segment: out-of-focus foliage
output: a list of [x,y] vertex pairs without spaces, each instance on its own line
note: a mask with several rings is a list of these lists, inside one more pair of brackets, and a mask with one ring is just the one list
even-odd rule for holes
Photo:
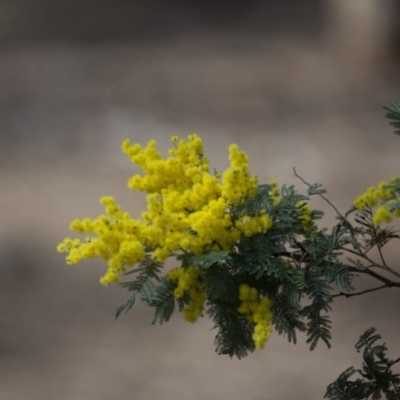
[[[325,397],[331,400],[337,400],[348,399],[354,400],[371,399],[375,400],[384,398],[388,400],[398,400],[400,397],[400,375],[393,372],[392,367],[395,363],[399,362],[400,358],[394,360],[387,358],[387,348],[385,344],[375,343],[382,338],[374,328],[370,328],[361,336],[355,347],[359,353],[363,349],[363,361],[362,368],[357,370],[353,367],[346,369],[337,379],[337,380],[329,385]],[[356,373],[361,377],[350,380]]]

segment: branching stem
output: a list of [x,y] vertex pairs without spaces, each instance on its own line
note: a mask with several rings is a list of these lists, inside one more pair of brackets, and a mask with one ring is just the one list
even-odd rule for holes
[[332,295],[333,298],[343,296],[347,298],[355,296],[357,296],[376,291],[386,288],[389,288],[396,287],[400,288],[400,283],[392,282],[374,288],[368,289],[353,293],[346,293],[342,292]]

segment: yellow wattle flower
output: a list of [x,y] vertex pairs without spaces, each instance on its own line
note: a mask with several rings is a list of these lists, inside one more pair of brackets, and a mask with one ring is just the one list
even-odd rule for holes
[[130,189],[147,193],[147,209],[141,213],[141,218],[134,219],[118,205],[113,196],[103,196],[100,200],[106,213],[94,219],[76,219],[71,222],[70,228],[78,233],[87,235],[83,241],[76,239],[66,239],[57,247],[58,251],[67,253],[66,262],[74,265],[87,258],[100,257],[107,262],[108,268],[101,280],[101,284],[115,283],[128,267],[143,260],[148,252],[157,261],[165,261],[172,253],[183,251],[199,254],[213,250],[230,250],[232,245],[239,240],[240,235],[250,236],[256,233],[268,230],[272,224],[271,218],[266,214],[250,218],[245,217],[238,221],[233,221],[230,209],[247,198],[255,195],[257,188],[257,177],[250,175],[247,155],[234,144],[229,146],[229,154],[230,166],[221,174],[211,174],[201,138],[195,134],[190,134],[187,139],[171,138],[173,146],[169,151],[169,157],[163,158],[156,148],[156,141],[150,140],[145,148],[126,139],[122,144],[122,151],[142,170],[144,174],[135,174],[127,181]]
[[256,348],[260,349],[264,348],[266,342],[272,331],[272,300],[266,297],[259,298],[259,295],[256,289],[249,287],[246,283],[239,286],[239,295],[240,305],[238,309],[238,312],[247,316],[248,321],[254,325],[254,329],[252,337]]
[[390,180],[390,184],[383,180],[375,187],[369,187],[366,192],[358,196],[353,203],[354,207],[361,211],[365,210],[368,206],[372,208],[379,205],[374,214],[372,220],[374,224],[388,223],[392,222],[395,217],[400,217],[400,211],[397,207],[391,210],[390,206],[394,203],[400,201],[400,197],[396,195],[394,189],[389,187],[389,185],[398,183],[399,177],[395,177]]

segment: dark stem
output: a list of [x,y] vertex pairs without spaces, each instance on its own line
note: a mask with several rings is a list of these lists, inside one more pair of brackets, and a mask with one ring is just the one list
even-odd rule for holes
[[391,283],[386,284],[373,288],[364,290],[359,292],[351,293],[347,293],[341,292],[337,294],[332,295],[332,298],[337,297],[343,296],[347,298],[355,296],[357,296],[372,292],[386,288],[389,288],[396,287],[400,288],[400,283],[393,282]]

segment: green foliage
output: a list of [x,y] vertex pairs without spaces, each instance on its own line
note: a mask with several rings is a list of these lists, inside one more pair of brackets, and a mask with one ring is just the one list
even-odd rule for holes
[[303,332],[307,329],[306,325],[303,321],[299,312],[300,306],[301,291],[298,290],[293,286],[289,288],[283,285],[282,285],[279,291],[271,295],[273,302],[273,323],[276,331],[281,335],[287,338],[289,342],[297,343],[297,335],[296,331]]
[[330,332],[331,326],[331,322],[329,316],[321,316],[320,312],[311,312],[308,315],[309,321],[307,325],[307,331],[308,337],[306,343],[310,344],[310,350],[314,350],[317,345],[319,340],[323,340],[329,349],[331,347],[330,342],[331,336]]
[[[205,312],[211,319],[216,332],[215,345],[217,353],[242,358],[255,350],[254,323],[248,316],[239,312],[241,305],[239,290],[243,284],[256,289],[258,298],[267,297],[272,301],[272,322],[275,332],[286,337],[290,343],[297,343],[297,332],[304,332],[311,350],[315,349],[320,341],[330,348],[331,334],[331,323],[330,316],[335,298],[339,296],[351,297],[388,287],[400,287],[400,274],[389,267],[384,258],[381,250],[390,241],[400,237],[392,227],[382,227],[373,223],[373,210],[368,206],[361,211],[352,206],[343,216],[325,197],[326,190],[319,184],[309,184],[295,173],[308,188],[306,196],[297,192],[294,186],[283,185],[277,202],[276,185],[260,185],[255,196],[241,203],[230,210],[233,219],[258,216],[267,213],[272,220],[272,227],[266,231],[242,237],[228,250],[217,250],[199,254],[185,252],[176,255],[176,259],[182,269],[195,267],[199,282],[205,293]],[[363,369],[348,368],[328,388],[325,397],[332,400],[351,399],[379,399],[383,396],[389,400],[400,399],[400,376],[393,373],[391,367],[400,360],[387,359],[385,344],[376,344],[381,338],[372,327],[362,335],[356,346],[357,351],[363,351]],[[134,294],[125,304],[116,310],[116,317],[132,308],[138,299],[155,309],[153,323],[163,323],[169,320],[176,307],[181,311],[186,310],[192,299],[187,289],[183,296],[173,296],[178,284],[167,277],[160,277],[163,266],[148,255],[135,271],[135,280],[121,284]],[[323,217],[323,211],[309,209],[310,196],[321,196],[336,212],[339,223],[331,229],[319,228],[315,222]],[[379,281],[379,286],[357,292],[353,284],[354,278],[363,274]],[[400,136],[400,102],[387,109],[387,116]],[[400,179],[390,181],[394,194],[390,206],[394,210],[400,207]],[[377,250],[378,260],[371,257],[373,249]],[[360,375],[355,379],[351,378],[356,374]]]
[[313,184],[309,186],[308,190],[308,194],[311,195],[316,195],[325,194],[326,192],[326,190],[322,188],[322,185],[320,184]]
[[395,103],[391,103],[391,108],[387,107],[383,107],[386,111],[386,118],[390,120],[390,124],[395,128],[395,133],[400,136],[400,103],[396,102]]
[[227,295],[231,295],[228,290],[232,286],[229,281],[230,281],[230,276],[227,270],[224,266],[218,265],[211,265],[203,274],[203,282],[207,290],[207,297],[211,300],[215,300],[223,298],[225,299]]
[[[366,331],[361,336],[355,347],[359,353],[363,348],[363,362],[362,369],[356,370],[353,366],[347,369],[332,383],[328,386],[325,398],[332,400],[340,400],[349,399],[354,400],[371,399],[375,400],[383,398],[390,400],[400,399],[400,375],[393,372],[391,368],[396,363],[400,361],[400,359],[394,360],[387,358],[387,348],[385,344],[376,344],[377,341],[381,339],[381,335],[377,334],[375,328],[371,328]],[[349,379],[357,372],[360,377],[354,380]]]
[[172,315],[174,311],[175,307],[174,291],[175,285],[171,281],[166,278],[162,278],[160,285],[156,287],[152,297],[145,301],[148,305],[154,307],[155,311],[153,320],[152,324],[161,324],[168,321]]
[[[296,331],[306,331],[310,348],[314,349],[321,338],[330,347],[330,321],[328,316],[321,315],[321,313],[330,311],[332,299],[331,294],[332,289],[330,282],[341,286],[347,290],[351,290],[352,273],[338,259],[340,253],[335,251],[341,244],[343,240],[339,233],[335,232],[330,235],[316,229],[311,232],[304,228],[298,217],[297,202],[308,199],[297,193],[292,186],[282,188],[282,198],[280,204],[272,210],[274,225],[268,232],[248,238],[242,238],[238,246],[238,253],[232,257],[239,273],[248,274],[254,276],[257,282],[264,281],[262,291],[273,299],[274,309],[274,315],[273,322],[278,333],[287,336],[289,341],[296,342]],[[248,214],[257,212],[255,205],[270,204],[270,199],[263,200],[261,194],[267,197],[268,189],[263,186],[254,201],[241,205],[240,213]],[[325,193],[316,184],[310,192]],[[302,306],[302,299],[307,299],[311,303],[306,306]],[[319,218],[321,213],[313,213],[313,219]]]
[[221,355],[228,355],[231,357],[235,356],[240,359],[248,355],[248,353],[255,350],[255,346],[252,337],[253,329],[244,316],[238,313],[237,310],[238,304],[226,302],[222,302],[214,301],[207,310],[207,312],[214,324],[214,328],[217,332],[215,339],[216,352]]
[[186,253],[176,256],[177,260],[182,262],[182,266],[189,266],[193,265],[199,267],[209,267],[213,265],[222,265],[230,259],[229,252],[222,250],[218,251],[212,251],[207,253],[194,255],[195,254]]
[[260,210],[266,210],[266,212],[270,214],[274,209],[272,200],[268,193],[272,190],[272,186],[268,184],[258,185],[258,189],[256,194],[253,198],[249,199],[245,202],[238,205],[234,210],[236,215],[240,216],[244,215],[253,216],[259,215]]
[[[347,291],[352,290],[351,283],[354,274],[339,260],[341,247],[350,242],[348,229],[332,229],[331,233],[318,229],[314,222],[305,226],[299,217],[301,213],[298,204],[310,200],[306,196],[299,194],[293,186],[282,186],[280,203],[275,205],[270,195],[272,185],[261,185],[255,197],[239,205],[232,211],[235,216],[258,216],[267,210],[273,221],[272,228],[263,233],[258,233],[250,237],[242,236],[231,252],[221,250],[198,254],[183,253],[175,256],[183,268],[195,266],[199,273],[199,279],[206,291],[206,311],[213,321],[217,332],[215,340],[216,350],[219,354],[242,357],[255,349],[252,337],[254,327],[245,316],[239,313],[239,286],[245,284],[254,287],[260,295],[269,297],[272,301],[273,324],[277,332],[287,337],[288,341],[297,343],[297,332],[305,332],[312,350],[321,339],[329,348],[331,339],[329,314],[333,300],[332,293],[333,285],[339,286]],[[137,274],[135,281],[123,283],[123,286],[136,294],[123,306],[117,310],[117,315],[131,308],[138,293],[144,303],[155,308],[154,324],[168,321],[174,309],[174,284],[166,278],[158,278],[161,266],[147,257],[140,267],[133,272]],[[178,308],[182,311],[190,302],[190,297],[185,295],[177,300]],[[308,193],[319,195],[326,192],[319,185],[312,185]],[[312,209],[311,216],[312,221],[319,219],[323,213]]]
[[125,275],[136,274],[136,280],[121,283],[122,287],[134,292],[130,299],[123,305],[118,308],[115,312],[115,316],[117,319],[122,312],[127,312],[134,307],[139,293],[143,302],[149,303],[156,293],[154,281],[160,281],[159,276],[163,268],[163,264],[155,261],[149,256],[146,256],[140,264],[139,267],[130,271]]
[[[365,273],[384,282],[386,278],[369,269],[372,261],[367,254],[374,247],[380,249],[390,241],[399,237],[393,229],[373,225],[371,208],[361,211],[351,208],[344,216],[338,215],[339,223],[330,230],[318,228],[314,221],[321,218],[323,213],[317,210],[310,210],[311,223],[305,225],[300,217],[299,202],[308,202],[309,198],[296,192],[293,186],[282,186],[280,204],[275,204],[270,195],[271,185],[260,185],[255,197],[242,203],[232,211],[235,216],[256,216],[268,211],[273,221],[271,229],[249,236],[242,236],[230,251],[220,250],[199,254],[183,253],[175,256],[182,268],[195,267],[199,274],[199,280],[205,289],[207,314],[213,322],[213,327],[216,331],[215,344],[216,353],[243,358],[256,349],[253,338],[254,326],[245,315],[239,313],[239,288],[243,283],[255,288],[260,296],[266,296],[272,300],[272,323],[276,332],[286,337],[289,342],[297,343],[297,332],[306,332],[306,342],[313,351],[321,340],[329,348],[331,339],[331,322],[330,318],[334,297],[341,295],[352,296],[355,289],[352,284],[355,274]],[[374,344],[380,338],[373,329],[366,332],[357,344],[357,350],[364,349],[364,363],[361,371],[348,367],[328,389],[326,396],[330,399],[379,399],[382,393],[389,399],[399,399],[400,377],[392,373],[390,368],[394,362],[386,358],[386,346]],[[116,311],[116,316],[131,309],[139,296],[141,301],[155,309],[153,324],[161,324],[169,320],[177,305],[182,312],[192,300],[187,292],[177,300],[173,295],[177,284],[166,277],[160,277],[163,266],[148,255],[138,268],[132,271],[135,275],[135,280],[122,283],[123,287],[134,293],[128,301]],[[325,190],[319,185],[309,185],[308,195],[324,196]],[[347,259],[350,264],[343,261],[345,252],[353,257]],[[350,380],[357,371],[362,378]],[[332,294],[337,289],[345,291],[338,294]],[[367,267],[362,261],[368,261]],[[349,221],[353,215],[354,222]]]
[[383,248],[390,240],[395,239],[399,239],[400,237],[397,233],[398,232],[392,228],[394,227],[384,227],[375,225],[372,220],[373,215],[373,211],[370,207],[366,207],[366,209],[362,211],[355,212],[355,220],[358,224],[357,232],[361,237],[360,243],[362,247],[366,250],[371,249],[376,246],[379,248]]

